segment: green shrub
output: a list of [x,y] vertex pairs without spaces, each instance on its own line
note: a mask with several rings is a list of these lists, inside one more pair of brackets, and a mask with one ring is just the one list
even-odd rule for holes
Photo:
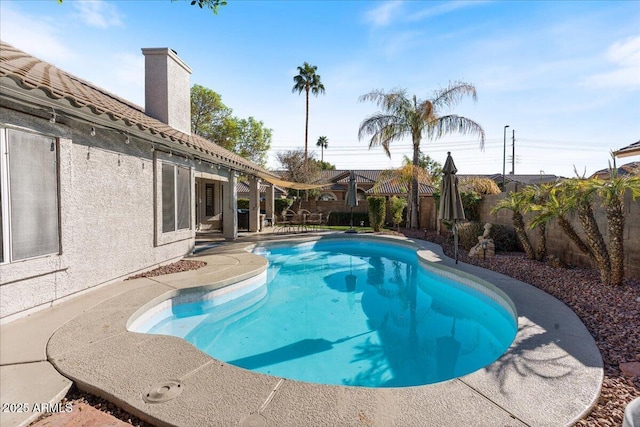
[[293,202],[293,199],[285,198],[281,199],[275,199],[274,202],[274,206],[275,214],[278,215],[280,214],[291,206]]
[[470,221],[479,221],[480,217],[480,203],[482,199],[481,195],[476,192],[472,190],[468,192],[464,191],[461,191],[461,197],[465,214],[465,218]]
[[[460,193],[464,211],[465,215],[465,219],[472,221],[479,221],[480,217],[480,204],[482,197],[480,194],[473,190],[466,191],[461,189]],[[436,208],[439,209],[441,195],[439,189],[433,193],[433,196]]]
[[[328,225],[333,226],[350,226],[351,212],[331,212],[328,221]],[[360,212],[353,212],[353,221],[354,227],[360,227],[361,222],[364,222],[364,226],[367,227],[369,226],[369,218],[368,213]]]
[[240,209],[249,209],[250,205],[250,203],[249,199],[242,198],[238,198],[237,201],[237,208]]
[[384,197],[379,197],[373,196],[367,198],[368,205],[369,219],[370,224],[374,231],[380,231],[384,223],[386,215],[386,201]]
[[403,212],[407,205],[407,199],[395,196],[390,197],[390,208],[393,219],[395,225],[399,227],[399,226],[403,219]]
[[[490,233],[490,237],[494,242],[496,251],[501,251],[508,252],[517,251],[518,247],[515,232],[512,228],[503,225],[493,224]],[[469,222],[458,225],[459,246],[468,251],[478,243],[478,237],[484,233],[484,223],[476,222]]]

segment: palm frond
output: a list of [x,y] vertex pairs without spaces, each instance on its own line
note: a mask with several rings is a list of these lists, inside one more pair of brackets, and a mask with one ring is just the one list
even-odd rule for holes
[[474,102],[477,100],[477,94],[475,86],[471,84],[459,81],[450,82],[448,87],[440,89],[435,91],[431,100],[436,110],[439,110],[443,108],[450,108],[456,105],[461,101],[463,97],[471,96]]
[[389,146],[391,142],[401,139],[409,133],[405,123],[393,115],[380,113],[376,113],[365,119],[360,125],[358,134],[358,138],[362,139],[368,135],[372,135],[369,144],[369,148],[378,146],[382,146],[388,156],[390,156],[390,151]]
[[480,124],[468,118],[456,115],[446,115],[448,116],[439,117],[436,122],[427,128],[428,136],[430,138],[438,138],[444,135],[453,133],[470,134],[477,135],[480,139],[480,149],[484,151],[485,134],[484,130]]

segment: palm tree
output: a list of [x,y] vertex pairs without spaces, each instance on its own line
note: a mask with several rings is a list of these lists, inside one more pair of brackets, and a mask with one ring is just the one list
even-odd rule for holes
[[308,130],[309,108],[309,92],[316,96],[320,93],[325,93],[325,88],[320,79],[320,75],[316,73],[317,69],[317,66],[311,66],[307,61],[301,66],[297,67],[299,74],[293,77],[294,83],[292,90],[293,93],[298,92],[299,95],[304,90],[306,94],[306,108],[305,131],[305,165],[307,164],[308,156]]
[[[522,213],[525,214],[538,210],[538,206],[544,205],[549,197],[553,187],[553,183],[544,183],[537,185],[531,185],[521,189],[522,197],[529,201],[523,207]],[[536,260],[543,261],[546,256],[546,228],[549,221],[547,220],[538,220],[540,221],[530,223],[529,228],[537,230],[538,238],[538,244],[534,251]]]
[[[453,114],[441,115],[444,109],[448,109],[456,105],[464,96],[469,95],[476,101],[476,90],[473,85],[462,82],[450,83],[448,87],[435,91],[431,99],[419,100],[415,95],[410,98],[404,89],[395,89],[389,92],[377,90],[364,95],[359,98],[359,102],[370,101],[375,103],[383,110],[368,117],[360,124],[358,136],[360,140],[367,135],[372,135],[369,144],[369,148],[381,146],[390,158],[390,143],[410,136],[413,144],[413,164],[419,164],[420,156],[420,144],[423,137],[433,140],[450,133],[477,134],[480,138],[480,148],[484,146],[485,133],[482,127],[471,119]],[[416,172],[413,176],[411,228],[418,228],[418,178]]]
[[320,136],[317,141],[316,146],[321,147],[321,161],[323,161],[323,150],[327,148],[328,148],[328,138],[325,136]]
[[543,223],[548,223],[555,218],[563,231],[580,251],[595,262],[595,258],[589,246],[581,238],[567,217],[567,215],[575,210],[575,207],[568,203],[567,190],[566,186],[562,182],[551,186],[544,200],[540,203],[532,206],[532,210],[538,213],[531,220],[530,227],[535,227]]
[[595,191],[605,209],[607,219],[609,238],[608,250],[610,265],[610,284],[615,285],[621,285],[624,278],[624,226],[625,222],[624,195],[627,191],[631,191],[632,197],[635,199],[640,193],[640,177],[636,176],[618,176],[615,169],[610,168],[611,177],[605,180],[595,178],[585,181],[584,184]]
[[602,283],[609,285],[611,277],[611,263],[609,253],[603,236],[599,229],[593,208],[597,187],[589,184],[589,180],[577,178],[573,178],[564,182],[566,190],[564,193],[564,202],[575,209],[578,215],[579,221],[585,234],[586,241],[593,255],[598,269],[600,273]]
[[509,192],[506,197],[498,201],[495,206],[491,210],[491,214],[503,209],[511,210],[513,214],[512,217],[513,225],[518,239],[522,245],[528,259],[536,259],[536,255],[526,233],[523,213],[531,203],[531,195],[525,192]]

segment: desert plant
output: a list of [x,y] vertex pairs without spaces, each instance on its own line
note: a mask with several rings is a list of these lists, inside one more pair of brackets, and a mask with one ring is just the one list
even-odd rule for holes
[[[528,186],[521,190],[522,197],[529,202],[522,205],[522,215],[536,210],[537,206],[544,205],[551,194],[553,186],[553,184],[547,184],[534,185]],[[538,244],[534,250],[535,258],[536,260],[541,261],[546,257],[546,226],[548,221],[534,221],[528,226],[532,229],[535,229],[538,235]]]
[[491,214],[503,209],[511,210],[513,214],[512,217],[513,225],[517,236],[526,254],[527,258],[532,259],[536,259],[535,253],[526,233],[523,212],[525,210],[525,206],[531,204],[530,194],[523,192],[510,192],[506,197],[502,199],[491,209]]
[[389,201],[390,203],[390,208],[394,223],[399,231],[400,223],[402,222],[404,209],[407,207],[407,200],[396,196],[392,196]]
[[605,208],[609,233],[609,253],[611,269],[611,284],[616,285],[621,285],[624,278],[624,239],[623,235],[625,222],[624,207],[624,195],[626,191],[631,191],[633,199],[640,195],[640,176],[617,176],[615,168],[610,168],[611,177],[607,180],[591,179],[586,184],[594,187],[597,195],[600,197],[601,203]]
[[386,201],[384,197],[372,196],[367,198],[368,206],[369,219],[370,225],[375,232],[380,231],[384,223],[385,218],[386,214]]

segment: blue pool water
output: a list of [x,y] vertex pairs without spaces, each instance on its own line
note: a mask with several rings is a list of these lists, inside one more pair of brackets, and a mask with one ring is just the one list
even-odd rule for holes
[[503,354],[515,337],[517,325],[508,305],[491,291],[481,292],[429,271],[419,263],[416,252],[406,247],[356,239],[328,239],[291,246],[262,246],[253,251],[269,259],[266,286],[253,286],[251,291],[223,303],[212,303],[216,299],[173,305],[157,313],[139,328],[139,332],[179,336],[215,358],[240,367],[285,378],[317,383],[374,387],[401,387],[435,383],[471,373],[493,362]]

